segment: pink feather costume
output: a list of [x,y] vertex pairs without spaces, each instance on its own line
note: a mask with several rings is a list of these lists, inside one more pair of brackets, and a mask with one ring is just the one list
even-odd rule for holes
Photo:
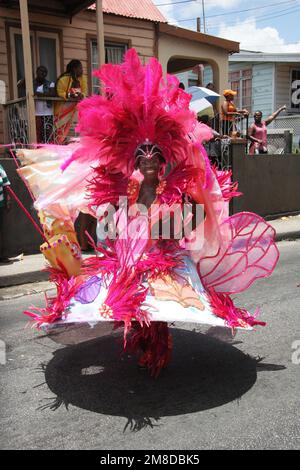
[[[47,300],[46,308],[24,312],[33,318],[38,326],[47,328],[75,323],[93,323],[109,321],[125,328],[124,340],[126,347],[138,353],[142,364],[155,376],[169,363],[173,343],[166,323],[174,321],[198,323],[245,329],[265,324],[255,319],[259,311],[252,315],[244,309],[235,306],[229,295],[244,291],[257,279],[271,275],[278,260],[278,251],[274,242],[275,232],[259,215],[242,213],[229,217],[229,200],[239,195],[236,184],[232,184],[230,171],[220,172],[211,167],[201,142],[211,133],[208,127],[198,124],[195,115],[189,108],[190,96],[179,88],[179,81],[172,76],[163,77],[161,66],[153,57],[146,66],[142,65],[135,50],[131,49],[127,52],[123,65],[105,65],[95,73],[104,86],[104,96],[93,96],[80,103],[78,130],[81,140],[72,146],[48,147],[25,152],[24,165],[20,173],[32,188],[36,198],[36,207],[49,217],[74,221],[80,209],[95,215],[101,221],[107,207],[116,208],[114,222],[119,234],[113,241],[109,238],[95,246],[97,255],[84,260],[77,276],[69,275],[62,263],[51,269],[51,277],[57,286],[57,296]],[[149,228],[156,216],[155,210],[143,214],[136,210],[133,216],[119,204],[120,198],[128,198],[129,206],[136,208],[141,182],[135,175],[135,151],[148,141],[159,148],[168,167],[169,176],[162,175],[156,194],[155,206],[157,211],[162,207],[183,207],[184,201],[192,200],[204,206],[205,217],[196,230],[180,240],[168,239],[152,239]],[[203,234],[200,244],[191,250],[191,242],[197,233]],[[48,180],[46,167],[49,163],[56,176],[52,182]],[[33,152],[39,152],[46,157],[37,162]],[[40,181],[35,172],[44,176]]]

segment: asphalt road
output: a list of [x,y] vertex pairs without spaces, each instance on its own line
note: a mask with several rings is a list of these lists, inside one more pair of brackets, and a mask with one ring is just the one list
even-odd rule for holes
[[[280,263],[272,278],[259,282],[239,298],[239,303],[253,311],[257,305],[261,306],[263,319],[268,322],[268,326],[249,333],[240,332],[233,339],[226,330],[194,327],[186,324],[173,326],[174,352],[172,363],[157,380],[151,379],[146,372],[137,368],[134,358],[121,354],[121,343],[118,337],[107,335],[69,346],[55,342],[26,326],[27,320],[21,312],[31,304],[42,305],[43,301],[41,294],[0,302],[0,337],[6,344],[6,365],[0,365],[1,395],[1,449],[178,449],[300,449],[299,402],[300,366],[293,362],[293,343],[300,340],[300,290],[296,287],[300,280],[300,241],[280,243],[281,258]],[[55,339],[61,342],[71,342],[80,332],[75,331],[73,335]],[[294,358],[300,358],[300,354],[295,353]]]

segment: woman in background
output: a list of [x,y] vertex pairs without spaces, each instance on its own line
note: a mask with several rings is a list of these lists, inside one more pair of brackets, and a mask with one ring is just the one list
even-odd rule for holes
[[[60,145],[65,143],[72,125],[75,119],[77,106],[78,102],[87,96],[88,93],[87,80],[83,73],[82,63],[78,60],[72,60],[67,66],[66,70],[58,79],[56,85],[57,96],[65,100],[65,103],[57,103],[55,109],[56,143]],[[79,240],[82,251],[90,251],[90,246],[86,234],[86,230],[95,239],[96,225],[96,220],[88,214],[80,213],[79,218]]]
[[67,66],[66,70],[58,79],[56,83],[56,90],[57,96],[67,101],[64,103],[59,102],[55,106],[55,117],[56,139],[56,144],[64,144],[68,135],[75,118],[77,105],[88,93],[87,80],[83,73],[82,63],[78,60],[72,60]]
[[254,123],[250,126],[248,134],[251,142],[249,152],[250,155],[261,154],[268,154],[267,141],[267,126],[274,121],[277,117],[282,111],[286,110],[286,106],[283,106],[271,115],[265,120],[262,119],[263,115],[261,111],[255,112],[254,117]]
[[234,131],[236,131],[236,127],[235,123],[237,118],[249,115],[249,113],[246,109],[238,110],[234,102],[234,98],[237,94],[237,92],[230,90],[224,90],[223,95],[226,98],[222,105],[221,110],[222,131],[223,135],[231,136]]

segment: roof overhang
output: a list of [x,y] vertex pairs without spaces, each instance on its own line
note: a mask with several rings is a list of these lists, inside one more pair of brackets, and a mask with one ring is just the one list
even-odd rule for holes
[[[29,11],[35,11],[64,16],[71,17],[75,15],[81,11],[86,9],[95,3],[95,0],[84,1],[72,0],[59,0],[51,1],[39,4],[37,1],[32,0],[28,0]],[[19,1],[15,0],[0,0],[0,6],[4,7],[13,8],[19,8]]]
[[294,63],[300,62],[300,53],[274,53],[252,52],[240,52],[242,53],[235,54],[230,57],[230,62],[255,62],[259,63],[259,62]]
[[190,30],[166,24],[161,23],[159,26],[159,31],[161,34],[165,34],[173,36],[180,38],[198,42],[204,44],[209,45],[220,48],[225,50],[229,53],[238,53],[240,50],[240,44],[237,42],[224,39],[219,37],[213,36]]

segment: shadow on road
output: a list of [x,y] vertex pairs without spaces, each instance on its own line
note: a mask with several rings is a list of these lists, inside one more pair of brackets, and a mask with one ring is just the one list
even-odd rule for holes
[[136,358],[121,353],[122,337],[108,336],[57,350],[51,360],[43,369],[47,385],[56,396],[56,398],[40,408],[56,410],[63,405],[71,405],[100,414],[119,416],[127,418],[125,429],[136,431],[148,426],[157,426],[161,417],[180,415],[211,409],[240,398],[255,384],[257,376],[257,365],[262,370],[279,370],[285,367],[267,364],[265,369],[261,361],[246,355],[232,345],[210,336],[191,331],[172,329],[174,344],[174,352],[172,362],[157,380],[151,379],[146,371],[137,369]]

